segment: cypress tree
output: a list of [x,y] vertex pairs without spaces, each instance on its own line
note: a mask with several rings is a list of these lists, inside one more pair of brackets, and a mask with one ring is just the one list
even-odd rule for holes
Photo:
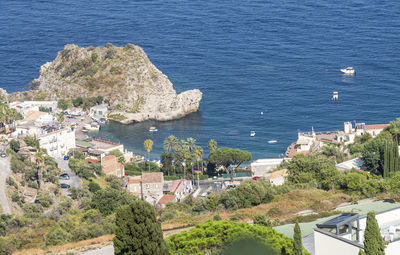
[[149,203],[139,200],[129,205],[123,206],[116,210],[116,227],[115,236],[113,240],[114,246],[114,255],[134,255],[138,254],[143,255],[151,255],[155,254],[166,255],[169,253],[167,246],[163,238],[161,227],[159,222],[157,222],[155,211]]
[[293,246],[293,250],[292,254],[295,255],[303,255],[303,251],[302,240],[301,230],[299,225],[297,221],[294,228],[294,235],[293,237],[294,241]]
[[373,212],[369,212],[367,216],[366,227],[364,235],[364,250],[366,255],[383,255],[385,254],[384,249],[385,249],[385,245],[381,236],[380,229],[375,217],[375,212],[371,211]]
[[387,178],[388,174],[388,168],[389,164],[388,155],[388,150],[387,141],[385,141],[384,154],[384,160],[383,177],[386,178]]

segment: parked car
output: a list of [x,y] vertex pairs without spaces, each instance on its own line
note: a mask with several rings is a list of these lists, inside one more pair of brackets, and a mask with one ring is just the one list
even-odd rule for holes
[[2,152],[1,155],[2,158],[5,158],[6,157],[6,153],[4,152]]
[[70,178],[70,176],[66,173],[62,174],[61,174],[59,178],[60,179],[65,180],[69,180]]
[[64,160],[69,160],[69,156],[67,155],[65,155],[64,158]]
[[70,188],[70,185],[65,183],[61,183],[60,186],[61,188],[66,189]]

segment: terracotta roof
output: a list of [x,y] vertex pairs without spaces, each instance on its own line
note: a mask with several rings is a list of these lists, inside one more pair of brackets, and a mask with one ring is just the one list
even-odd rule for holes
[[104,166],[117,163],[118,161],[115,155],[106,155],[108,156],[104,156],[101,161],[102,165]]
[[87,158],[86,161],[90,163],[96,163],[101,162],[99,160],[95,159]]
[[173,202],[174,198],[175,200],[175,195],[165,195],[162,197],[161,198],[158,203],[161,204],[166,204],[170,202]]
[[383,129],[387,127],[388,126],[390,125],[388,124],[377,124],[373,125],[366,125],[363,127],[367,130],[378,129]]
[[139,183],[140,183],[141,177],[142,176],[137,176],[131,177],[131,175],[128,179],[128,184]]
[[289,147],[285,156],[287,158],[291,158],[296,155],[299,154],[307,154],[310,152],[308,151],[297,151],[298,144],[294,144]]
[[174,182],[173,180],[172,186],[170,190],[170,192],[174,192],[172,193],[176,192],[177,189],[182,181],[183,180],[175,180]]
[[152,172],[150,173],[143,173],[142,177],[143,179],[143,183],[162,183],[163,181],[163,173],[161,172]]
[[269,177],[269,179],[274,179],[282,176],[284,177],[288,176],[287,169],[283,169],[281,170],[270,173],[272,174]]

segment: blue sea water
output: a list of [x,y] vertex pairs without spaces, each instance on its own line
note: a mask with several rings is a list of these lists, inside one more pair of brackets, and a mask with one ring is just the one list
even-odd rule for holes
[[[198,88],[204,93],[200,111],[180,120],[161,123],[147,122],[126,126],[113,123],[103,127],[97,136],[123,142],[127,148],[138,153],[144,153],[143,141],[149,137],[155,141],[153,153],[158,155],[162,150],[162,142],[168,135],[173,134],[182,139],[193,136],[205,149],[208,139],[217,139],[219,146],[237,147],[251,151],[254,158],[275,157],[283,153],[288,145],[296,139],[298,130],[307,131],[313,127],[318,131],[342,129],[343,121],[359,121],[369,123],[385,123],[399,116],[400,71],[400,2],[392,0],[305,1],[289,0],[226,0],[204,1],[182,0],[143,0],[139,1],[117,0],[0,0],[0,86],[10,92],[26,89],[26,84],[38,76],[40,66],[48,61],[52,61],[65,44],[73,43],[83,46],[95,46],[104,45],[108,42],[121,46],[129,42],[143,47],[152,62],[171,80],[178,91]],[[358,71],[355,77],[348,77],[341,74],[338,68],[352,66]],[[331,99],[333,91],[339,91],[339,101],[335,104]],[[159,132],[151,134],[147,128],[153,125],[158,126]],[[257,133],[254,138],[248,137],[251,129]],[[278,140],[276,144],[268,144],[268,140]]]

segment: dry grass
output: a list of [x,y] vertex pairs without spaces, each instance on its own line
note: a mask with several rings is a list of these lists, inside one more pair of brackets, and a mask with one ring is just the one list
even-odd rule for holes
[[[294,190],[282,195],[276,196],[273,201],[267,204],[263,204],[250,208],[245,208],[234,211],[219,211],[219,214],[223,220],[229,220],[233,217],[242,222],[249,222],[254,214],[267,214],[271,208],[279,208],[279,215],[269,215],[268,217],[272,220],[277,218],[281,221],[294,217],[299,212],[305,210],[312,210],[316,212],[328,211],[333,209],[342,203],[351,199],[348,195],[342,193],[331,191],[327,191],[316,189],[306,189],[302,190]],[[208,220],[212,220],[215,214],[214,212],[202,215],[196,216],[185,215],[163,223],[162,228],[164,231],[170,229],[177,228],[189,225],[194,225],[202,223]]]
[[46,249],[28,249],[16,251],[13,255],[38,255],[42,254],[53,255],[64,255],[69,252],[74,253],[81,252],[94,249],[105,246],[111,244],[112,238],[113,240],[114,235],[105,235],[92,239],[91,239],[78,242],[65,244],[63,245],[50,247]]

